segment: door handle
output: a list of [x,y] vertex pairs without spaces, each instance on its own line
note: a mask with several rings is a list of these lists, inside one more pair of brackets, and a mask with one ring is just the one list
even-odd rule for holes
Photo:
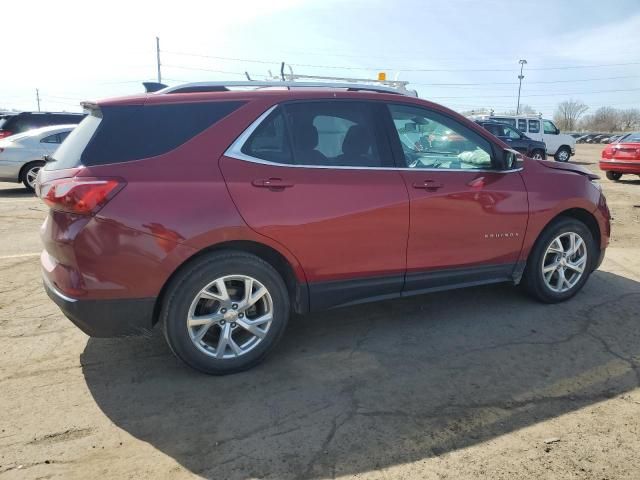
[[294,185],[293,183],[284,180],[280,178],[270,178],[266,179],[256,179],[251,182],[254,187],[264,188],[268,188],[272,190],[281,190],[285,188],[293,187]]
[[425,180],[421,183],[413,183],[413,188],[419,189],[432,190],[436,190],[441,188],[444,186],[442,183],[427,179],[428,180]]

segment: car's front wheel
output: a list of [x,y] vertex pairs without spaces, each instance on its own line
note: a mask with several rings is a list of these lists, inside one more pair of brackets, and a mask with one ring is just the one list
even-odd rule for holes
[[538,160],[542,160],[546,159],[546,156],[544,151],[539,149],[535,149],[537,150],[533,150],[531,157],[532,158]]
[[562,147],[555,153],[554,157],[556,161],[561,162],[568,162],[571,156],[571,151],[568,147],[564,146],[566,147]]
[[571,218],[560,218],[544,230],[537,241],[529,256],[522,283],[527,292],[544,303],[555,303],[569,299],[581,289],[587,280],[596,261],[597,251],[595,240],[586,225],[578,220]]
[[607,179],[614,181],[618,181],[622,177],[622,173],[619,172],[607,171],[606,174]]
[[185,269],[171,283],[161,314],[166,339],[174,354],[190,366],[205,373],[219,375],[233,373],[250,368],[263,360],[282,336],[289,318],[289,299],[284,281],[273,267],[258,257],[247,253],[227,251],[207,255]]

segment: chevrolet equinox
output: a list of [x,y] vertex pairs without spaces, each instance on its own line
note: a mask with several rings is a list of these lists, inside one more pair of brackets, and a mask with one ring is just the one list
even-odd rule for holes
[[168,88],[154,93],[82,104],[90,112],[39,172],[36,193],[51,208],[40,232],[44,247],[41,260],[45,289],[50,297],[83,332],[94,337],[127,336],[146,332],[158,324],[174,354],[192,367],[209,374],[226,374],[250,368],[264,359],[284,333],[290,315],[359,303],[497,282],[519,284],[533,297],[545,303],[565,301],[577,293],[601,262],[610,237],[609,210],[594,175],[580,166],[526,158],[473,122],[445,107],[383,87],[344,85],[259,85],[242,89],[219,83],[200,83]]

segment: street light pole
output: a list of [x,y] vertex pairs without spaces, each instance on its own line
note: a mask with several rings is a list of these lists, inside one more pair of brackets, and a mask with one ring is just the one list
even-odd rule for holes
[[519,80],[519,84],[518,95],[517,104],[516,115],[520,114],[519,113],[520,102],[521,88],[523,77],[524,79],[523,70],[524,64],[527,64],[527,61],[524,59],[520,59],[519,62],[521,65],[521,69],[519,77],[518,75]]

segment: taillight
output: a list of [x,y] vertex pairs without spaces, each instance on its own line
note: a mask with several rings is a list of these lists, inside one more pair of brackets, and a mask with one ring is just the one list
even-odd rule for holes
[[602,151],[601,157],[602,155],[602,158],[609,159],[613,158],[614,151],[612,147],[608,146]]
[[0,130],[0,138],[4,138],[12,135],[13,133],[13,132],[5,130]]
[[51,181],[39,186],[39,195],[50,208],[82,215],[94,214],[99,210],[124,187],[125,183],[122,179],[108,178],[95,178],[75,177]]

